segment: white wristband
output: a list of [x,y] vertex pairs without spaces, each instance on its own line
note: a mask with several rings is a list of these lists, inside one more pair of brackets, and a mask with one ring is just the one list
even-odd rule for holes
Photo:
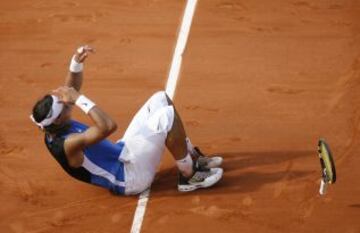
[[93,102],[89,99],[83,95],[80,95],[76,101],[75,103],[77,107],[78,106],[82,111],[84,111],[87,115],[91,109],[95,106],[95,103]]
[[70,72],[74,73],[78,73],[83,71],[83,63],[78,63],[75,59],[75,55],[74,55],[71,60],[71,62],[69,68]]

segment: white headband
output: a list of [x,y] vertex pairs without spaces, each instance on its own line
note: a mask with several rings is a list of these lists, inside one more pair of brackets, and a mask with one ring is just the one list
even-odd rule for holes
[[59,116],[62,111],[64,106],[63,103],[59,102],[59,98],[57,96],[51,95],[53,101],[51,109],[45,119],[40,122],[38,122],[34,119],[33,115],[30,115],[30,119],[38,126],[42,129],[47,126],[51,125]]

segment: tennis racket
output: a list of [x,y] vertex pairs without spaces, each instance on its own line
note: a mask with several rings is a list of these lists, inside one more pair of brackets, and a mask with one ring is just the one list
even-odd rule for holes
[[321,169],[321,181],[319,193],[323,196],[326,192],[327,186],[330,184],[334,184],[336,181],[336,172],[334,160],[329,146],[326,142],[325,139],[320,139],[318,143],[318,153],[320,161]]

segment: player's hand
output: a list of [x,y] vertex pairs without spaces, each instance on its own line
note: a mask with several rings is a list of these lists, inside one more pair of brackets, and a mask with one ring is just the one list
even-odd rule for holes
[[80,95],[81,94],[72,87],[62,86],[55,90],[53,90],[53,94],[54,94],[59,97],[61,103],[67,104],[74,105],[76,101]]
[[95,53],[95,49],[87,45],[85,45],[80,47],[76,50],[76,51],[74,55],[75,55],[75,61],[79,63],[83,63],[86,59],[90,53]]

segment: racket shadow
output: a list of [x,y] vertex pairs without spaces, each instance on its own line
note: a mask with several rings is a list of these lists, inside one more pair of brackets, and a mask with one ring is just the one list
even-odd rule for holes
[[349,207],[354,208],[359,208],[360,210],[360,204],[352,204],[350,205],[349,206]]

